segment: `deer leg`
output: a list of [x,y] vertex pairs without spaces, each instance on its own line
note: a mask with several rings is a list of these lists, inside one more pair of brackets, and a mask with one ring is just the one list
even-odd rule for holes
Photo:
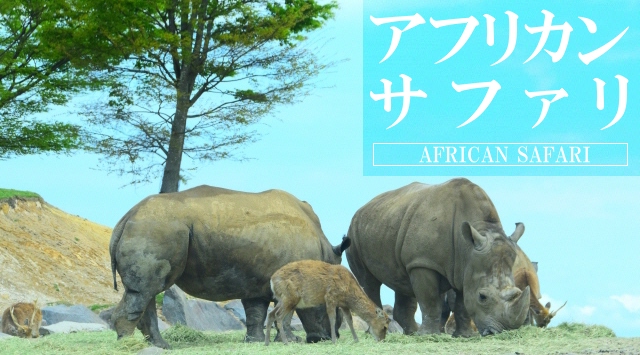
[[275,319],[276,315],[275,315],[278,308],[277,304],[272,311],[268,314],[266,326],[265,345],[266,346],[268,346],[270,341],[270,334],[271,328]]
[[329,319],[331,332],[331,338],[333,343],[335,344],[336,342],[336,333],[335,329],[336,317],[336,307],[337,305],[333,302],[329,300],[327,296],[325,296],[326,308],[327,314]]
[[355,328],[354,330],[352,315],[349,308],[343,307],[341,307],[342,312],[345,319],[346,320],[349,327],[353,336],[355,342],[358,342],[359,340],[356,333]]
[[288,317],[291,312],[292,314],[295,308],[295,305],[290,305],[283,302],[279,302],[274,309],[276,316],[276,324],[280,332],[281,338],[284,345],[288,344],[287,336],[284,330],[284,319]]

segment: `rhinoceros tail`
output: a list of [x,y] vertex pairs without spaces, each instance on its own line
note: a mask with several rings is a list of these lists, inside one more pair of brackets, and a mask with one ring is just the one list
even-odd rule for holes
[[117,264],[116,255],[116,250],[119,243],[121,237],[124,231],[124,228],[129,218],[129,214],[127,214],[119,221],[113,230],[110,242],[109,248],[114,288],[117,292],[118,288],[117,286],[116,271]]

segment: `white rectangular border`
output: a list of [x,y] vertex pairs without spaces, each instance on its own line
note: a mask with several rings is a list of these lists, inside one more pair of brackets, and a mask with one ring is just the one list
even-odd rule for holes
[[[582,142],[578,143],[564,142],[549,143],[537,142],[523,142],[513,143],[491,142],[487,143],[473,142],[456,143],[454,142],[431,142],[419,143],[397,142],[390,143],[388,142],[374,142],[372,145],[372,166],[377,167],[433,167],[437,166],[448,167],[628,167],[629,158],[628,147],[628,143],[606,143]],[[582,145],[626,145],[626,162],[624,165],[620,164],[600,165],[602,164],[588,165],[566,164],[492,164],[451,164],[375,164],[375,145],[432,145],[434,144],[443,145],[509,145],[565,145],[569,144]]]

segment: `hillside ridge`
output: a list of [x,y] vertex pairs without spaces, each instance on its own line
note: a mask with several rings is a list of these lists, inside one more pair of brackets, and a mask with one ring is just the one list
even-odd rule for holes
[[111,228],[95,223],[81,217],[69,214],[49,204],[40,197],[13,197],[0,198],[0,264],[2,268],[0,279],[0,310],[15,302],[37,300],[40,305],[59,302],[88,305],[116,303],[122,295],[113,290],[108,246],[111,233]]

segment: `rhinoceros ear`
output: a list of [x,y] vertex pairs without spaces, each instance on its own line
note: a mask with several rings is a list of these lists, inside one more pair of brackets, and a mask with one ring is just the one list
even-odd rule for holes
[[472,244],[476,249],[481,249],[487,242],[487,238],[481,234],[466,221],[462,223],[462,234],[465,240]]
[[517,243],[520,238],[523,234],[525,230],[524,224],[520,222],[517,222],[516,224],[516,228],[512,235],[510,236],[511,240],[515,243]]
[[344,237],[343,235],[342,243],[339,245],[333,247],[333,251],[336,255],[341,256],[344,251],[345,250],[349,247],[351,243],[351,239],[345,235]]

